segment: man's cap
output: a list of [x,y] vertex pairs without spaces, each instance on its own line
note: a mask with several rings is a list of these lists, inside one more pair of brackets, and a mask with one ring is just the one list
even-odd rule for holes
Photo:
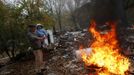
[[31,28],[36,27],[36,25],[32,24],[27,27]]

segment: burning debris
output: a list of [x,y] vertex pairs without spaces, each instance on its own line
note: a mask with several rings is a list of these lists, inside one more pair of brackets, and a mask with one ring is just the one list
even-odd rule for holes
[[116,38],[116,28],[115,30],[116,23],[112,22],[108,22],[107,24],[112,27],[111,28],[110,31],[107,32],[107,34],[101,34],[100,32],[96,31],[96,25],[95,21],[92,21],[91,24],[90,31],[93,35],[94,39],[95,39],[91,46],[92,50],[92,52],[91,53],[87,55],[87,53],[83,51],[81,54],[82,55],[82,59],[86,66],[90,66],[93,65],[97,67],[99,67],[99,69],[96,69],[97,75],[125,75],[125,74],[129,69],[130,64],[129,59],[124,56],[120,53],[120,48],[118,42]]

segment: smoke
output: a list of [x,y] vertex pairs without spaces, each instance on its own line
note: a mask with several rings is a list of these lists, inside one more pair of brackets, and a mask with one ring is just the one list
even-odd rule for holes
[[82,61],[82,53],[86,53],[87,56],[91,54],[92,50],[92,48],[85,48],[81,50],[76,50],[75,53],[76,57],[78,61]]
[[124,11],[125,13],[123,6],[123,0],[92,0],[92,4],[93,8],[92,12],[93,12],[92,18],[94,18],[95,19],[97,23],[102,24],[106,22],[107,21],[114,21],[119,20],[124,21],[125,19],[125,15]]

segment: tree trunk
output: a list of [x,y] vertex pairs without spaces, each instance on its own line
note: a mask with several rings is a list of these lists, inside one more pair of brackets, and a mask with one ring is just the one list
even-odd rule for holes
[[75,30],[78,31],[76,30],[80,30],[80,25],[79,25],[76,17],[73,13],[72,16],[72,20],[75,26]]
[[128,23],[125,9],[124,4],[125,3],[124,0],[115,0],[116,6],[117,4],[117,10],[116,8],[117,14],[119,17],[121,24],[121,26],[126,27],[128,26]]
[[58,19],[60,19],[58,21],[60,29],[61,32],[62,30],[62,25],[61,21],[61,17],[60,15]]
[[117,26],[117,36],[119,37],[117,37],[119,41],[120,45],[124,50],[126,48],[123,46],[125,46],[127,42],[126,39],[127,33],[126,29],[128,25],[128,22],[125,9],[124,4],[124,0],[114,0],[117,2],[115,2],[117,6],[117,9],[116,10],[119,16],[119,22]]

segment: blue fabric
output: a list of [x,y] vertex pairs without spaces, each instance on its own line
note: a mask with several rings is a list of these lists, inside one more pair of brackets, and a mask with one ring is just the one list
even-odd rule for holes
[[37,29],[36,33],[37,35],[37,36],[41,37],[45,35],[47,35],[47,34],[46,30],[42,29]]

